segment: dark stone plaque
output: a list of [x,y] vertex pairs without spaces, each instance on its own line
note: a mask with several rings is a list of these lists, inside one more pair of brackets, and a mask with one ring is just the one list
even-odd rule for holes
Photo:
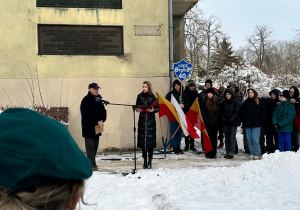
[[122,0],[36,0],[36,6],[39,7],[54,7],[73,8],[97,8],[116,9],[122,9]]
[[38,54],[43,55],[123,55],[123,27],[119,26],[99,26],[65,25],[38,25]]

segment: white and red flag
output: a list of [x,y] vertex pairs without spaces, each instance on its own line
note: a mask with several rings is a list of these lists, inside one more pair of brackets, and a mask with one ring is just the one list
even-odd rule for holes
[[191,135],[191,138],[196,139],[200,138],[191,122],[189,120],[184,113],[182,109],[173,95],[171,95],[171,102],[175,108],[178,115],[180,121],[180,125],[185,136]]

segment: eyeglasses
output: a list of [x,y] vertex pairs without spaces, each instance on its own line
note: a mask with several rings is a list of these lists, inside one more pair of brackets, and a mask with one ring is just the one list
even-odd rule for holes
[[289,91],[290,93],[294,93],[294,91]]

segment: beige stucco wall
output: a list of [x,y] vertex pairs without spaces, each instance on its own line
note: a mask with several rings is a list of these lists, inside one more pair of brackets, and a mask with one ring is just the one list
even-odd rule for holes
[[[10,105],[15,106],[24,105],[29,107],[32,103],[30,97],[31,92],[28,83],[31,84],[33,77],[34,83],[34,91],[36,102],[41,104],[39,97],[40,92],[43,98],[44,104],[48,106],[70,106],[70,120],[69,130],[80,147],[84,150],[84,145],[81,134],[79,104],[82,98],[87,92],[87,85],[91,82],[98,82],[102,88],[100,92],[104,99],[117,103],[126,103],[131,104],[135,103],[136,96],[141,90],[143,80],[151,81],[155,89],[164,95],[168,90],[169,86],[168,47],[168,0],[123,0],[123,9],[119,10],[107,9],[80,9],[72,8],[68,9],[56,8],[36,8],[36,0],[22,1],[12,0],[2,2],[0,9],[0,96],[0,106]],[[124,46],[124,56],[88,56],[38,55],[37,34],[37,24],[61,24],[84,25],[112,25],[123,26]],[[128,148],[133,148],[132,110],[126,107],[108,106],[108,118],[103,136],[101,139],[100,150],[107,147]],[[161,36],[134,36],[134,25],[161,26]],[[40,87],[41,91],[39,91],[36,78],[39,78]],[[158,142],[160,142],[160,128],[158,128]]]
[[[84,144],[84,139],[82,138],[81,125],[80,105],[82,98],[86,95],[88,91],[87,87],[89,83],[96,82],[101,86],[100,93],[104,99],[112,103],[123,104],[135,104],[137,94],[141,92],[142,88],[142,81],[149,80],[152,84],[154,89],[164,96],[168,91],[169,78],[165,77],[155,77],[153,78],[87,78],[81,79],[77,78],[53,79],[40,79],[38,86],[38,81],[29,79],[29,85],[25,79],[0,79],[0,88],[0,94],[1,98],[0,103],[0,107],[5,105],[22,106],[30,106],[32,102],[31,90],[34,85],[34,100],[40,105],[43,101],[45,105],[53,107],[58,106],[65,106],[69,107],[69,131],[82,150],[85,151]],[[131,107],[108,105],[106,107],[108,116],[105,125],[105,130],[102,137],[99,149],[100,151],[106,148],[119,148],[124,149],[129,148],[133,148],[133,113]],[[157,114],[157,140],[158,148],[162,148],[161,137],[161,130],[159,124],[159,119]],[[166,124],[167,120],[163,118],[162,123],[164,135],[167,135]],[[138,122],[138,113],[135,113],[136,121],[136,127]]]

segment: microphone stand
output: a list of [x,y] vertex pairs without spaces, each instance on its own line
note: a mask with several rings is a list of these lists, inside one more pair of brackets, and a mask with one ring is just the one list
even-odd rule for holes
[[133,123],[134,128],[133,126],[134,136],[134,169],[132,169],[132,174],[135,174],[137,172],[136,165],[136,133],[135,116],[135,112],[138,106],[136,105],[125,104],[111,103],[107,101],[102,101],[103,104],[107,106],[108,105],[126,106],[132,107],[133,113],[133,119],[134,125]]

